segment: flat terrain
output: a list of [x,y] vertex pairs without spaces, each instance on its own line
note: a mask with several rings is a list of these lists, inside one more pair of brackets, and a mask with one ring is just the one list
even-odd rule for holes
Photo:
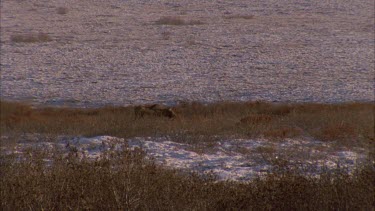
[[333,171],[338,167],[344,168],[348,174],[369,161],[374,155],[374,103],[349,103],[333,105],[321,104],[274,104],[262,102],[247,102],[242,103],[224,102],[206,105],[197,103],[185,103],[172,108],[177,116],[172,119],[162,116],[150,115],[136,118],[134,107],[108,107],[91,109],[55,108],[31,107],[25,104],[5,102],[1,102],[1,119],[0,126],[2,135],[0,138],[1,152],[5,154],[15,152],[17,156],[24,156],[29,148],[39,151],[58,149],[64,153],[75,152],[79,158],[99,159],[107,153],[116,152],[123,147],[133,150],[139,148],[143,150],[148,158],[164,166],[204,175],[210,173],[219,180],[248,181],[275,171],[279,164],[298,168],[303,174],[312,176],[322,173],[324,168]]
[[[309,1],[305,0],[225,1],[180,0],[172,1],[116,0],[1,0],[0,117],[0,210],[266,210],[373,210],[375,202],[374,81],[374,50],[375,2],[368,0],[339,0]],[[137,104],[165,104],[141,108]]]
[[280,1],[212,1],[182,0],[170,2],[150,1],[89,0],[79,1],[41,1],[3,0],[1,4],[1,98],[9,100],[25,100],[35,103],[57,105],[92,106],[107,104],[124,105],[157,102],[172,104],[180,100],[191,101],[249,100],[323,102],[370,101],[374,100],[374,1],[365,0],[315,1],[284,0]]

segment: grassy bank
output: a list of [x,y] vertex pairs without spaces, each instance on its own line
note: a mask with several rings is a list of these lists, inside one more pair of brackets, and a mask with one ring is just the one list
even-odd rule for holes
[[[102,155],[102,159],[91,161],[77,158],[74,153],[67,154],[59,151],[45,151],[37,150],[24,152],[24,158],[22,163],[17,155],[0,154],[0,197],[2,210],[46,209],[51,210],[113,209],[170,210],[226,210],[230,209],[325,210],[341,209],[358,210],[372,210],[375,202],[375,172],[374,163],[375,155],[370,153],[367,163],[361,163],[355,171],[349,174],[345,169],[327,170],[312,176],[285,160],[273,163],[275,171],[269,172],[265,178],[252,180],[246,183],[227,182],[217,182],[209,175],[205,178],[192,174],[183,174],[177,170],[166,169],[144,158],[145,154],[141,151],[130,151],[125,148],[121,151],[110,151]],[[287,137],[311,137],[326,141],[333,141],[340,145],[365,147],[374,153],[375,149],[374,134],[374,103],[351,103],[331,105],[325,104],[274,104],[262,102],[250,102],[240,103],[224,102],[206,105],[195,103],[183,103],[173,108],[178,118],[172,119],[152,115],[136,119],[133,107],[110,107],[91,109],[55,108],[42,107],[34,108],[26,104],[10,102],[1,102],[1,134],[15,136],[12,140],[17,141],[17,134],[30,133],[78,135],[90,136],[101,135],[108,135],[126,138],[138,136],[168,136],[177,141],[193,144],[203,142],[207,143],[225,137],[241,137],[245,138],[264,137],[276,142]],[[53,165],[46,165],[46,160],[50,160]],[[2,145],[5,145],[4,139],[0,139]]]
[[375,170],[372,164],[364,166],[352,175],[340,170],[320,173],[320,177],[309,177],[296,172],[291,168],[280,165],[278,173],[270,173],[266,178],[253,180],[247,183],[221,182],[215,182],[209,178],[204,179],[194,175],[185,175],[173,170],[167,170],[144,159],[142,151],[124,151],[107,153],[102,159],[96,161],[78,160],[73,154],[66,156],[54,151],[52,165],[45,166],[46,152],[29,152],[24,162],[17,162],[16,157],[2,155],[0,168],[1,180],[0,198],[2,210],[106,210],[110,209],[145,210],[253,210],[263,209],[289,210],[373,210],[375,191],[374,186]]
[[206,105],[198,103],[182,103],[172,108],[179,116],[172,120],[164,117],[148,116],[136,120],[134,113],[134,107],[106,107],[94,109],[54,108],[49,107],[33,108],[26,104],[2,101],[1,106],[1,134],[16,134],[21,132],[93,136],[100,135],[108,135],[126,138],[138,136],[162,136],[167,135],[178,141],[194,143],[194,142],[209,141],[215,140],[219,137],[237,137],[244,138],[265,137],[272,140],[279,140],[290,137],[311,137],[325,141],[336,141],[344,145],[363,145],[374,139],[374,111],[375,105],[371,103],[316,104],[309,103],[303,104],[275,104],[263,102],[223,102]]

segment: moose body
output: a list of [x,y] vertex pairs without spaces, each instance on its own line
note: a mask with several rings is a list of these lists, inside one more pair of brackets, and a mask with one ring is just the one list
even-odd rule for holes
[[151,116],[166,117],[171,119],[176,117],[177,116],[175,112],[170,108],[162,105],[156,104],[152,104],[154,105],[140,106],[136,106],[134,109],[136,119],[145,117],[146,116]]

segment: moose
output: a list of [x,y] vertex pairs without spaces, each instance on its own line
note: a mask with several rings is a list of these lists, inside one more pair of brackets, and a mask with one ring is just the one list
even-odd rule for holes
[[172,110],[172,108],[157,104],[153,104],[151,105],[137,106],[134,108],[135,116],[136,119],[142,118],[146,116],[153,116],[162,117],[166,117],[170,119],[177,117],[176,113]]

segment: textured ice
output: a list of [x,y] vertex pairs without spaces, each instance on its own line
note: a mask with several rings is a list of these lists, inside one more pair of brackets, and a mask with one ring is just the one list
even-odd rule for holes
[[[180,0],[171,2],[163,1],[114,0],[82,1],[71,0],[63,1],[52,0],[41,3],[37,0],[20,1],[4,0],[1,5],[1,98],[9,100],[24,100],[39,104],[81,106],[96,106],[106,104],[126,105],[144,103],[161,103],[172,104],[182,100],[210,102],[224,100],[246,101],[251,100],[317,102],[374,101],[374,1],[366,0],[303,1],[299,0],[273,0],[251,1],[247,0],[225,1]],[[51,36],[52,42],[36,43],[16,43],[11,41],[11,35],[44,32]],[[186,20],[200,20],[205,24],[189,26],[167,26],[154,24],[162,16],[178,16]],[[251,20],[223,18],[235,15],[255,15]],[[67,15],[56,14],[56,7],[67,7]]]

